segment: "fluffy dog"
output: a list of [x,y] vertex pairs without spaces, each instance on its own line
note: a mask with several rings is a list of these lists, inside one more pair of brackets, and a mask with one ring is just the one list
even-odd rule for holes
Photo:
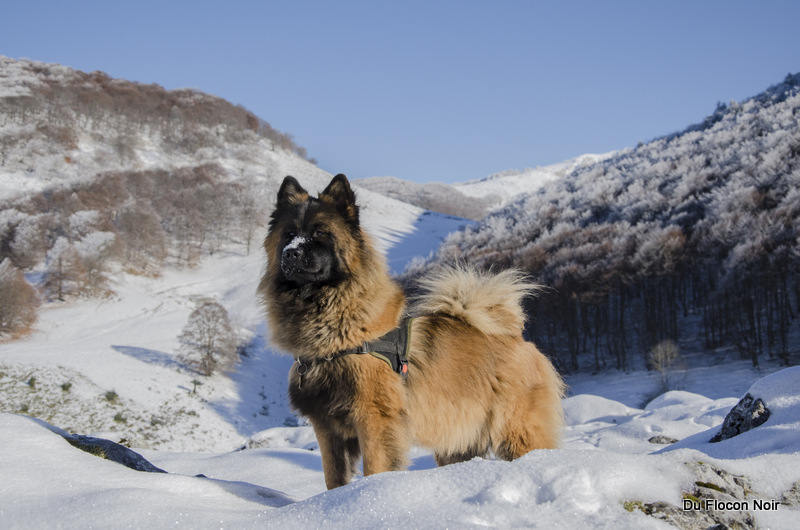
[[[389,276],[385,260],[362,229],[355,196],[345,175],[337,175],[318,197],[313,197],[292,177],[284,178],[264,243],[268,264],[259,286],[274,344],[297,359],[289,374],[289,395],[292,406],[311,421],[320,447],[326,485],[330,489],[349,483],[363,455],[363,475],[405,468],[411,444],[431,448],[439,466],[493,453],[500,459],[512,460],[534,449],[557,447],[563,423],[561,401],[565,387],[549,360],[521,336],[525,317],[520,303],[536,286],[525,282],[519,272],[482,273],[463,267],[445,269],[419,280],[422,293],[410,308],[402,290]],[[364,347],[398,327],[408,312],[415,317],[408,326],[407,366],[398,371],[378,355],[364,355]]]

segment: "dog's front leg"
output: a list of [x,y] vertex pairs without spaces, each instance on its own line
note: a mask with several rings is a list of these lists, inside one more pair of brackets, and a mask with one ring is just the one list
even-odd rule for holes
[[407,419],[405,409],[405,394],[402,380],[389,369],[385,363],[369,356],[361,356],[360,363],[361,375],[353,406],[353,420],[363,457],[363,472],[365,476],[380,472],[404,469],[408,464],[407,456],[409,448]]
[[408,464],[407,458],[408,446],[406,439],[405,425],[401,417],[390,417],[377,412],[367,415],[357,426],[358,437],[363,455],[363,472],[365,476],[376,473],[387,471],[404,469]]
[[359,456],[359,446],[357,438],[347,439],[335,432],[322,422],[312,422],[320,449],[323,469],[326,485],[329,490],[348,484],[353,477]]

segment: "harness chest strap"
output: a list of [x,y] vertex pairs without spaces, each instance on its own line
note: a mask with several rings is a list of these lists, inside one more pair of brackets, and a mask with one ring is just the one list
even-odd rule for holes
[[[414,317],[404,317],[399,326],[375,341],[366,342],[357,348],[352,348],[341,351],[324,361],[331,361],[345,355],[358,354],[369,354],[389,364],[393,371],[406,379],[408,371],[408,356],[411,340],[411,328]],[[302,377],[308,370],[311,362],[296,358],[298,364],[297,371],[302,385]]]
[[[408,370],[408,355],[410,347],[411,337],[411,327],[414,319],[411,317],[404,317],[399,326],[385,335],[375,341],[365,343],[355,352],[351,352],[361,354],[366,353],[371,355],[388,363],[394,372],[406,379]],[[345,350],[344,354],[351,353],[349,350]]]

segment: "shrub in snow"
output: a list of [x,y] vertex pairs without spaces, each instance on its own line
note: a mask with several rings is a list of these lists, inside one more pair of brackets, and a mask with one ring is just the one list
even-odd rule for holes
[[227,311],[218,302],[208,301],[198,306],[190,315],[188,321],[178,338],[181,345],[181,361],[204,375],[209,376],[218,370],[225,371],[230,370],[238,359],[238,354],[237,350],[238,342],[236,334],[231,324]]
[[674,341],[669,340],[665,340],[656,345],[650,352],[649,357],[649,361],[650,367],[658,373],[661,391],[666,392],[679,389],[680,385],[678,384],[676,371],[686,369],[681,358],[679,347]]
[[0,336],[18,334],[28,329],[36,321],[36,311],[39,304],[39,300],[35,289],[26,281],[22,272],[13,265],[10,259],[6,258],[0,264]]
[[0,238],[3,242],[0,251],[0,260],[10,257],[18,268],[25,269],[31,268],[45,256],[46,244],[43,228],[46,214],[29,215],[14,208],[0,209]]

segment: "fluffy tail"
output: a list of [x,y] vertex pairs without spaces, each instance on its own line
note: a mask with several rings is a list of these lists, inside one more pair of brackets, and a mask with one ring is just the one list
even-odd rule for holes
[[528,282],[522,272],[515,270],[505,270],[497,273],[477,271],[463,266],[458,266],[437,271],[422,277],[418,282],[424,292],[417,298],[414,307],[414,314],[445,314],[458,319],[490,335],[519,335],[524,327],[525,317],[521,299],[538,291],[542,288],[536,284]]

